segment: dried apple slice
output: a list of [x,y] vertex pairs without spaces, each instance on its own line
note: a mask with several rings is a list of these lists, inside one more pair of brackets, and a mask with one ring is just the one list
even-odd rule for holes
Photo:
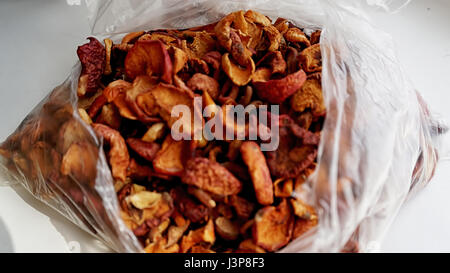
[[294,218],[289,205],[286,199],[283,199],[277,207],[271,206],[264,207],[258,211],[255,217],[255,222],[253,226],[253,238],[255,243],[268,251],[275,251],[286,245],[290,240],[292,236],[294,224]]
[[78,47],[77,54],[82,65],[81,76],[79,80],[77,92],[78,96],[83,96],[88,93],[96,92],[99,86],[101,78],[103,74],[105,67],[105,49],[103,45],[96,39],[92,37],[88,37],[90,42]]
[[81,183],[90,183],[92,186],[95,182],[95,179],[97,171],[96,167],[97,165],[97,148],[86,142],[73,142],[69,147],[64,155],[62,159],[60,172],[64,175],[68,175],[73,178],[76,182]]
[[112,175],[115,178],[123,182],[126,180],[127,170],[129,163],[130,159],[127,147],[125,141],[119,132],[107,126],[102,124],[95,123],[91,125],[97,134],[101,136],[110,144],[109,159],[111,167]]
[[225,53],[222,57],[222,68],[234,84],[241,86],[245,85],[251,80],[252,76],[255,71],[255,65],[252,59],[249,60],[249,62],[245,68],[243,68],[237,64],[231,61],[229,57],[229,53]]
[[294,111],[301,112],[305,111],[306,108],[311,109],[311,113],[315,116],[323,116],[326,112],[326,108],[324,104],[323,94],[321,86],[321,73],[316,73],[309,75],[306,81],[300,90],[299,90],[292,96],[291,101],[291,106]]
[[218,98],[219,92],[219,83],[215,79],[210,77],[207,75],[199,73],[195,73],[187,83],[187,86],[194,91],[196,90],[200,90],[204,92],[208,92],[209,95],[214,99]]
[[297,43],[303,44],[305,47],[309,47],[311,46],[310,42],[304,33],[300,29],[295,27],[291,27],[284,33],[284,37],[287,41]]
[[257,95],[262,99],[270,103],[274,103],[278,104],[281,103],[293,94],[300,89],[306,80],[306,73],[302,70],[300,70],[283,78],[279,79],[275,79],[267,81],[253,81],[253,85],[257,91]]
[[189,141],[177,141],[173,140],[169,134],[165,139],[163,144],[161,150],[159,150],[153,162],[153,166],[156,172],[169,175],[181,175],[184,169],[184,164],[187,159],[191,156],[191,149]]
[[156,143],[151,142],[153,143],[146,142],[142,140],[134,138],[127,138],[127,143],[132,150],[135,151],[138,155],[147,160],[151,162],[155,158],[157,153],[160,149],[160,145]]
[[300,61],[302,65],[303,70],[308,73],[319,72],[322,70],[322,61],[320,44],[315,44],[305,49],[300,53],[299,58]]
[[254,188],[258,202],[263,205],[269,205],[273,203],[273,188],[272,181],[269,169],[267,165],[266,160],[257,143],[252,141],[247,141],[242,144],[240,149],[243,160],[248,167],[253,183]]
[[225,168],[218,163],[210,161],[206,158],[196,157],[187,161],[184,172],[181,178],[182,182],[189,185],[192,185],[204,190],[215,194],[227,196],[236,194],[240,192],[242,188],[242,183],[232,174]]
[[225,240],[235,240],[238,238],[239,234],[239,226],[237,222],[233,221],[230,220],[224,217],[219,217],[215,219],[215,229],[218,235],[224,239]]
[[173,67],[170,56],[164,44],[158,40],[153,40],[149,41],[137,41],[131,49],[129,50],[125,59],[125,71],[128,78],[133,79],[140,75],[146,75],[150,76],[155,75],[160,76],[161,80],[167,83],[172,83]]

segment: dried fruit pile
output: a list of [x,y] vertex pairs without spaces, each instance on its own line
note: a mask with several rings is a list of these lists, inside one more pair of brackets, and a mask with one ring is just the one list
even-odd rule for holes
[[[90,42],[79,47],[77,52],[82,65],[78,86],[78,109],[80,116],[103,140],[124,222],[140,240],[146,252],[267,252],[276,251],[315,226],[318,221],[315,210],[300,199],[308,177],[314,171],[320,134],[326,112],[321,91],[321,73],[320,30],[309,35],[283,18],[278,18],[275,23],[262,14],[250,10],[231,13],[217,23],[183,30],[160,30],[129,33],[118,45],[105,38],[104,45],[94,38],[89,38]],[[30,179],[40,175],[50,184],[53,190],[71,189],[70,183],[95,184],[97,151],[93,143],[82,141],[87,135],[74,120],[61,119],[49,128],[42,121],[40,131],[58,131],[52,139],[43,137],[36,132],[35,126],[10,139],[9,143],[22,151],[19,156],[8,154],[8,149],[0,149]],[[171,115],[172,107],[182,104],[192,109],[196,97],[202,97],[203,107],[214,104],[223,108],[227,105],[279,105],[280,145],[276,151],[261,152],[259,141],[189,140],[174,141],[169,130],[176,120]],[[56,119],[71,112],[67,109],[53,110],[50,104],[46,119]],[[78,198],[75,202],[83,203],[85,191],[70,190],[70,198]],[[37,174],[30,170],[29,162],[37,163],[41,173]],[[21,143],[17,140],[26,133],[29,137]],[[94,207],[101,207],[101,203],[92,202]],[[225,121],[225,126],[237,127]],[[81,212],[86,218],[87,212]]]

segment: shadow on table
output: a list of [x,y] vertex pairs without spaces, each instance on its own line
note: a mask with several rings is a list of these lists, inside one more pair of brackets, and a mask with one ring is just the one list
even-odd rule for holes
[[0,253],[10,253],[14,252],[14,249],[9,231],[8,230],[2,219],[0,217]]

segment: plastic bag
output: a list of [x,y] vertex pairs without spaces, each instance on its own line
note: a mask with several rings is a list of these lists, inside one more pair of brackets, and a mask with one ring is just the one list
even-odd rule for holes
[[[277,1],[258,0],[252,1],[217,1],[213,0],[183,1],[176,0],[166,1],[97,1],[85,0],[90,11],[92,32],[100,38],[110,37],[114,40],[133,30],[167,28],[185,28],[214,22],[230,12],[242,9],[252,9],[274,18],[283,17],[308,31],[322,28],[321,47],[323,61],[322,86],[328,111],[323,130],[315,173],[310,177],[312,186],[303,196],[307,202],[315,205],[320,220],[317,227],[293,241],[279,252],[312,252],[369,251],[371,241],[380,239],[412,189],[422,188],[431,178],[438,159],[439,135],[445,129],[432,118],[425,104],[406,78],[396,58],[389,36],[373,27],[362,10],[368,6],[357,1],[329,1],[325,0]],[[121,219],[112,177],[100,141],[91,128],[82,123],[77,110],[77,85],[81,66],[77,64],[66,81],[54,90],[29,114],[16,131],[1,146],[0,153],[3,157],[0,166],[11,179],[19,181],[35,196],[68,217],[73,222],[99,238],[115,250],[123,252],[142,252],[142,246]],[[71,144],[81,140],[88,141],[90,155],[83,170],[86,177],[71,177],[68,182],[58,175],[62,152]],[[367,1],[387,10],[392,5],[399,7],[406,1]],[[62,126],[74,126],[70,141],[64,141]]]

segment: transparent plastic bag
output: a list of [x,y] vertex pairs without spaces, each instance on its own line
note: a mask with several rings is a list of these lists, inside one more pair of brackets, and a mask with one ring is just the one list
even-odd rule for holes
[[[109,37],[115,40],[133,30],[167,28],[186,28],[210,23],[233,11],[251,8],[272,18],[283,17],[309,32],[322,28],[321,47],[323,62],[322,87],[328,113],[323,129],[315,173],[309,178],[312,186],[305,191],[303,198],[318,210],[319,225],[293,241],[279,252],[309,252],[368,251],[371,242],[380,239],[410,193],[424,186],[432,177],[440,148],[440,136],[445,129],[431,115],[424,102],[406,78],[396,58],[390,37],[372,26],[363,10],[370,6],[360,1],[303,0],[293,1],[270,1],[264,0],[242,1],[233,0],[163,1],[134,1],[86,0],[90,15],[92,31],[99,38]],[[99,238],[115,250],[123,252],[142,252],[142,246],[122,221],[112,178],[100,140],[89,126],[82,122],[77,111],[77,85],[81,66],[77,64],[66,81],[54,90],[32,111],[15,132],[1,146],[0,153],[3,157],[0,165],[11,181],[19,181],[35,196],[68,217],[73,222]],[[93,161],[87,160],[83,172],[87,176],[62,179],[58,174],[62,154],[71,143],[86,142]],[[368,1],[368,4],[392,11],[404,5],[408,1]],[[77,133],[72,135],[68,143],[64,141],[63,127],[72,126]]]

